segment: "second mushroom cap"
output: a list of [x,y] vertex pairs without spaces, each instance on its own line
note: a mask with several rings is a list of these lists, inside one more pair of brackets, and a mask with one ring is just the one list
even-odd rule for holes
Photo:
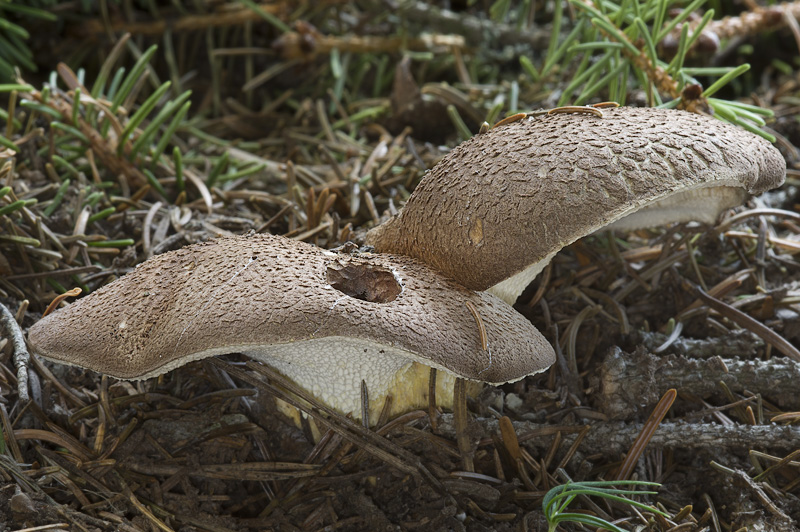
[[[500,296],[511,302],[558,250],[580,238],[616,222],[616,227],[627,229],[691,220],[713,222],[721,211],[741,203],[747,197],[781,185],[785,174],[785,162],[778,150],[761,137],[714,118],[676,110],[625,108],[603,109],[603,117],[583,113],[531,116],[468,139],[445,156],[422,180],[398,215],[369,232],[366,240],[380,252],[405,254],[419,259],[473,290],[495,288]],[[521,276],[514,286],[495,286],[516,275]]]

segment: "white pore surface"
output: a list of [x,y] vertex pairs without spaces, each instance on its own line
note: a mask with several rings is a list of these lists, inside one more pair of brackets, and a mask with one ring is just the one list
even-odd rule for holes
[[725,210],[742,204],[749,194],[742,188],[726,186],[722,187],[709,187],[696,189],[678,193],[658,201],[643,209],[630,214],[602,228],[601,230],[615,230],[626,231],[672,223],[695,221],[710,224],[715,223],[720,213]]
[[[742,187],[722,186],[707,186],[709,187],[690,189],[664,198],[625,216],[609,224],[596,229],[596,231],[616,230],[627,231],[673,223],[693,221],[711,224],[715,223],[720,213],[728,209],[742,204],[749,195]],[[556,250],[545,258],[495,285],[486,290],[512,305],[522,292],[547,265],[559,250]]]
[[522,292],[548,264],[558,251],[557,250],[538,262],[534,263],[530,265],[522,271],[517,273],[512,276],[489,288],[488,292],[502,299],[508,303],[513,305]]
[[381,404],[389,388],[400,374],[411,366],[412,362],[417,361],[429,366],[431,361],[425,361],[410,352],[366,340],[343,337],[327,337],[290,343],[243,349],[243,353],[272,367],[330,406],[345,413],[361,411],[361,380],[365,381],[371,403]]

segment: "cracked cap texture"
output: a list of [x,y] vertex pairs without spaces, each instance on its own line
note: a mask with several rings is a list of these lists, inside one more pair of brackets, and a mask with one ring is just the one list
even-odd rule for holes
[[[546,369],[554,360],[553,348],[526,319],[496,297],[467,290],[411,258],[366,254],[335,254],[301,242],[270,235],[257,234],[212,240],[153,257],[122,278],[40,320],[29,330],[29,341],[34,352],[49,359],[86,368],[123,379],[140,379],[155,376],[197,359],[224,353],[251,352],[270,355],[271,346],[277,346],[275,353],[310,351],[305,341],[337,337],[349,338],[379,359],[387,352],[409,356],[411,360],[442,369],[464,378],[494,383],[509,382]],[[476,307],[485,330],[488,352],[484,350],[478,324],[466,302]],[[313,363],[325,373],[327,350],[315,350]],[[280,369],[291,378],[293,360],[285,361]],[[336,361],[358,366],[362,360]],[[334,380],[337,367],[327,373]]]
[[540,261],[578,239],[658,201],[683,192],[711,187],[733,187],[754,195],[781,185],[785,176],[785,162],[779,151],[763,138],[714,118],[677,110],[623,107],[603,110],[603,118],[584,113],[531,116],[473,137],[453,149],[425,176],[398,215],[369,232],[366,239],[377,251],[413,256],[469,288],[483,291]]

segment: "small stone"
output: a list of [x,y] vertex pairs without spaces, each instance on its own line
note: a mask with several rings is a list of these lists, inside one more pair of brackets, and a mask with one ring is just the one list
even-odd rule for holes
[[505,396],[506,405],[509,409],[514,410],[519,410],[523,405],[523,401],[518,394],[510,393]]
[[9,502],[9,507],[13,513],[27,515],[35,513],[36,509],[32,501],[26,494],[19,492],[12,496]]

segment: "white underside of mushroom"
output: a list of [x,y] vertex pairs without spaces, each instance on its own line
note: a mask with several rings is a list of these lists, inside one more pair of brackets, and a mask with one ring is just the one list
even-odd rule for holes
[[721,212],[744,203],[748,196],[747,192],[741,187],[720,186],[693,189],[676,194],[658,201],[647,207],[627,215],[600,229],[627,231],[673,223],[695,221],[714,225]]
[[[659,200],[648,206],[626,214],[610,224],[597,228],[594,232],[611,230],[628,231],[667,224],[694,221],[710,224],[715,223],[720,213],[728,209],[742,204],[748,196],[747,192],[739,186],[708,186],[683,191]],[[530,265],[525,269],[491,287],[487,291],[512,305],[522,292],[548,264],[557,253],[557,250],[540,261]],[[573,242],[567,242],[565,246]]]
[[508,303],[513,305],[519,296],[547,265],[558,252],[557,251],[550,254],[540,261],[530,265],[525,269],[504,280],[489,288],[488,292],[502,299]]
[[[427,407],[430,367],[438,369],[436,380],[436,405],[445,408],[452,408],[454,383],[457,376],[443,367],[436,365],[412,352],[357,338],[333,336],[281,344],[228,346],[194,353],[185,358],[167,363],[148,373],[128,380],[144,380],[156,377],[192,362],[215,356],[239,353],[267,364],[329,406],[356,419],[361,419],[361,381],[365,381],[369,395],[371,420],[377,421],[387,395],[391,395],[393,400],[390,418],[413,409]],[[468,380],[467,394],[476,395],[482,387],[482,382]],[[79,367],[69,361],[59,360],[60,364]],[[505,383],[490,383],[496,385]]]
[[[413,353],[368,341],[363,339],[334,336],[285,344],[266,346],[257,350],[250,347],[241,351],[248,356],[265,363],[290,379],[328,405],[342,412],[353,413],[355,418],[360,418],[361,402],[361,381],[365,381],[369,394],[371,411],[379,413],[387,394],[391,394],[395,402],[405,402],[404,388],[415,388],[414,363],[423,361]],[[451,396],[454,376],[443,368],[436,368],[440,370],[437,375],[437,391],[445,395],[449,389]],[[425,369],[424,374],[426,387],[429,369]],[[430,361],[425,361],[425,366],[430,367]]]

